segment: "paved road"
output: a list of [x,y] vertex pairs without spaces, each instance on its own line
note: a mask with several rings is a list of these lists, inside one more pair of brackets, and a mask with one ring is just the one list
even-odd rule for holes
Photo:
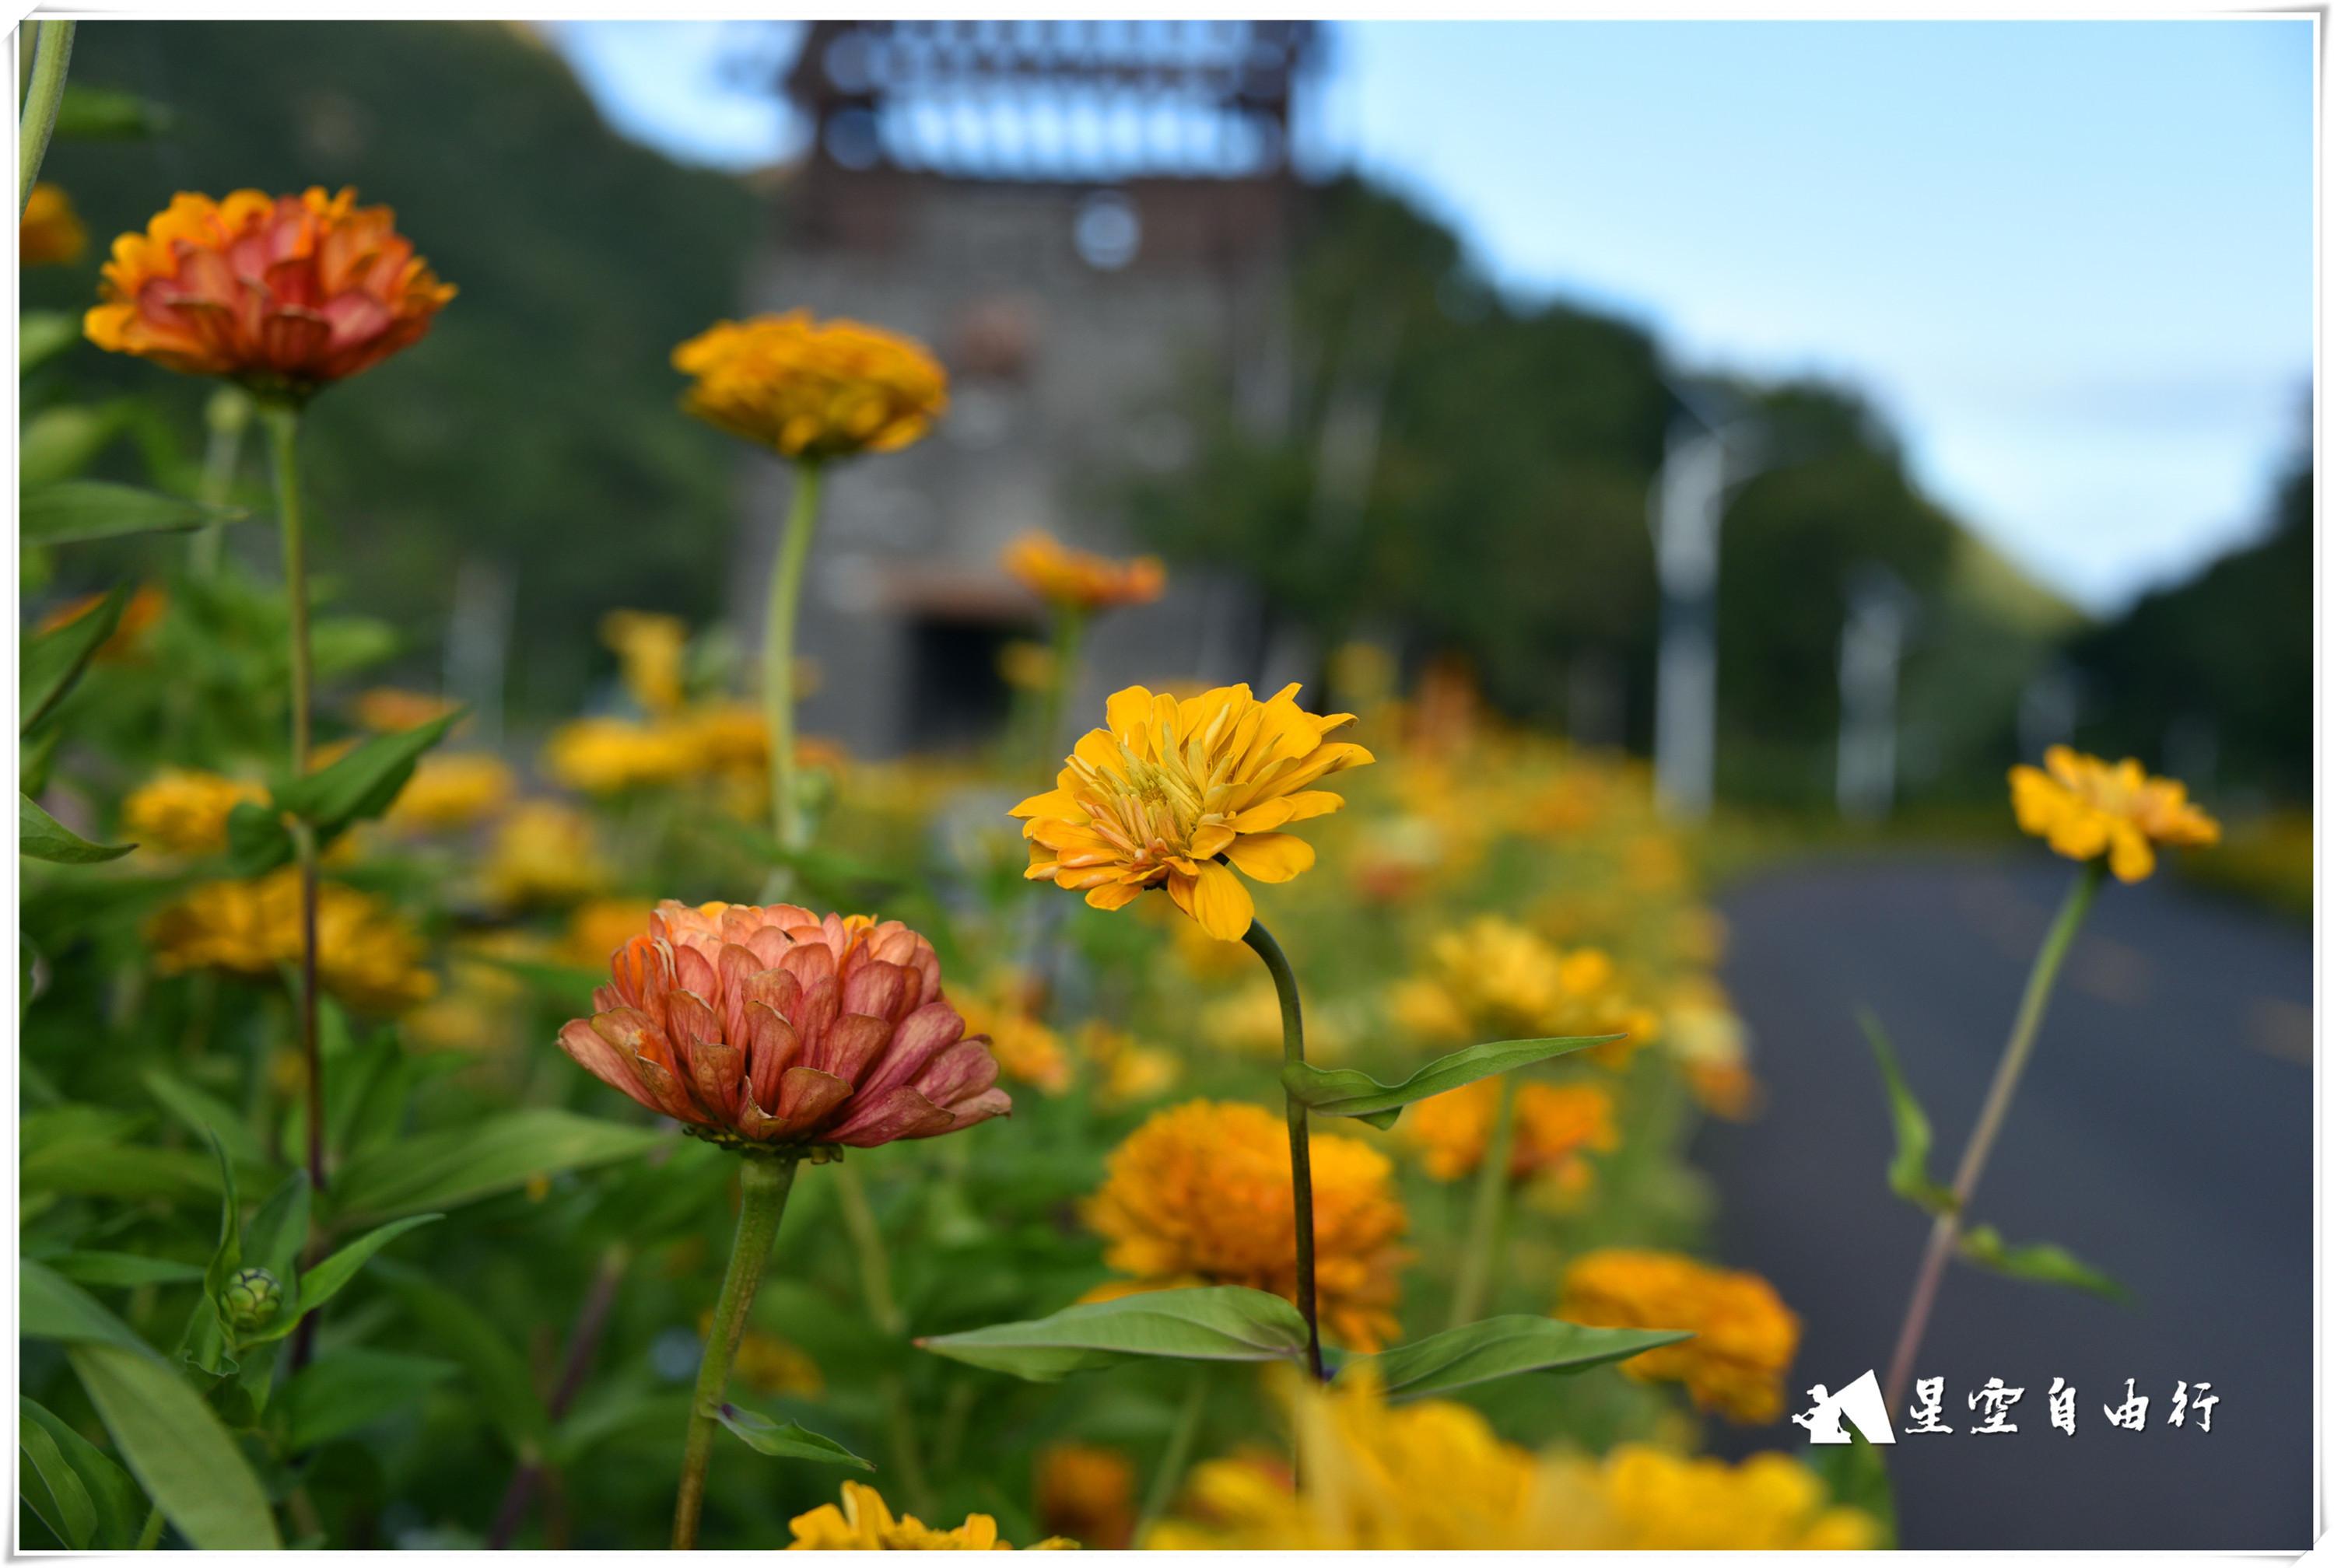
[[[2132,1306],[1954,1267],[1948,1275],[1916,1374],[1946,1377],[1950,1436],[1901,1436],[1893,1464],[1906,1546],[2300,1550],[2311,1539],[2311,955],[2306,932],[2157,881],[2105,890],[2069,960],[2039,1048],[1972,1208],[2011,1240],[2055,1240],[2128,1285]],[[1725,976],[1755,1035],[1771,1103],[1755,1124],[1706,1130],[1695,1152],[1720,1196],[1719,1252],[1769,1276],[1806,1322],[1794,1384],[1840,1387],[1869,1366],[1884,1374],[1926,1228],[1884,1185],[1891,1137],[1880,1082],[1853,1019],[1860,1004],[1880,1015],[1939,1132],[1931,1171],[1943,1178],[1972,1123],[2035,947],[2069,880],[2065,863],[2040,855],[1821,862],[1748,880],[1721,900],[1733,932]],[[1975,1436],[1965,1396],[1992,1375],[2025,1389],[2013,1435]],[[2165,1424],[2181,1380],[2219,1395],[2211,1433]],[[2078,1389],[2077,1435],[2052,1430],[2044,1398],[2055,1375]],[[2111,1428],[2102,1407],[2123,1400],[2127,1377],[2151,1399],[2144,1431]],[[1789,1425],[1723,1439],[1747,1448],[1799,1438]]]

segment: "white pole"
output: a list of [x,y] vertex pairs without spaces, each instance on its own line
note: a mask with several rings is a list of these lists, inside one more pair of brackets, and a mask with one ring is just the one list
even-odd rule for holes
[[1657,572],[1662,594],[1655,715],[1655,785],[1657,803],[1666,816],[1691,821],[1706,817],[1712,804],[1715,729],[1715,602],[1720,523],[1729,476],[1727,449],[1720,433],[1699,428],[1688,434],[1673,428],[1654,491],[1654,512]]

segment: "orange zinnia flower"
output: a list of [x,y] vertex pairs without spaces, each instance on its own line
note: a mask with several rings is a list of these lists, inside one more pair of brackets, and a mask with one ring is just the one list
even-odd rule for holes
[[796,459],[815,461],[902,448],[920,439],[947,407],[947,373],[921,345],[908,338],[843,319],[815,323],[805,311],[722,322],[674,349],[673,368],[697,379],[683,401],[688,411],[724,430]]
[[1005,569],[1037,596],[1062,609],[1083,611],[1147,602],[1159,599],[1165,587],[1164,565],[1153,555],[1122,561],[1068,547],[1046,534],[1034,531],[1022,535],[1008,547],[1002,559]]
[[2219,823],[2186,798],[2185,786],[2178,780],[2147,775],[2139,761],[2129,757],[2112,765],[2064,746],[2053,746],[2045,754],[2046,771],[2020,764],[2010,770],[2013,805],[2021,831],[2046,840],[2062,856],[2087,862],[2104,854],[2114,875],[2127,884],[2146,879],[2156,868],[2155,846],[2206,846],[2219,842]]
[[20,217],[20,265],[28,266],[68,264],[80,258],[86,246],[87,234],[65,191],[52,183],[36,183]]
[[367,369],[420,339],[456,291],[438,279],[394,226],[394,213],[386,207],[357,208],[352,188],[333,196],[314,187],[296,197],[241,189],[221,201],[183,191],[140,233],[120,236],[103,272],[103,303],[86,313],[84,332],[102,349],[145,357],[183,373],[228,377],[265,394],[300,397]]
[[898,922],[814,914],[796,906],[686,905],[666,899],[650,915],[649,928],[612,955],[612,984],[594,992],[595,1015],[566,1024],[558,1043],[586,1071],[644,1105],[680,1121],[691,1134],[734,1148],[864,1147],[955,1131],[1012,1110],[984,1037],[966,1037],[963,1019],[942,994],[939,961],[929,940]]

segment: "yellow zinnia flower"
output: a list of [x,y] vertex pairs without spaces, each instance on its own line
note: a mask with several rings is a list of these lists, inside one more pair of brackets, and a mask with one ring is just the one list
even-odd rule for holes
[[2146,879],[2155,868],[2155,845],[2204,846],[2219,842],[2220,824],[2187,799],[2181,781],[2148,775],[2135,758],[2113,764],[2055,745],[2044,754],[2047,771],[2019,764],[2010,771],[2013,807],[2021,831],[2046,839],[2056,853],[2087,862],[2105,853],[2113,874],[2127,884]]
[[[1508,1172],[1512,1180],[1524,1180],[1546,1172],[1560,1176],[1577,1167],[1587,1172],[1580,1157],[1587,1151],[1608,1152],[1618,1146],[1611,1094],[1601,1084],[1517,1084],[1513,1146]],[[1484,1079],[1415,1103],[1400,1123],[1403,1137],[1421,1150],[1425,1171],[1437,1181],[1455,1181],[1477,1170],[1485,1158],[1502,1089],[1499,1079]]]
[[967,1034],[988,1034],[991,1052],[1005,1077],[1030,1084],[1047,1095],[1060,1095],[1071,1086],[1072,1064],[1057,1034],[1036,1015],[1039,991],[1024,977],[1008,972],[992,976],[983,987],[952,998],[964,1019]]
[[172,853],[196,855],[217,853],[227,849],[228,819],[237,803],[265,803],[269,797],[265,784],[198,770],[166,769],[135,791],[122,803],[121,833],[143,847]]
[[[1011,1550],[1010,1544],[999,1539],[993,1516],[974,1513],[955,1529],[940,1530],[926,1525],[911,1515],[894,1518],[881,1495],[873,1487],[855,1481],[842,1482],[842,1505],[826,1504],[791,1520],[791,1550]],[[1035,1549],[1055,1549],[1075,1544],[1057,1538],[1040,1542]]]
[[593,822],[582,813],[558,801],[538,800],[520,803],[498,824],[482,876],[486,896],[495,904],[508,908],[571,903],[601,890],[608,875],[601,860]]
[[[204,967],[255,976],[273,976],[303,957],[301,897],[297,868],[286,868],[259,880],[206,883],[157,913],[146,928],[159,970],[168,976]],[[324,989],[362,1012],[397,1013],[429,999],[437,990],[437,977],[422,967],[426,948],[419,933],[385,903],[369,894],[334,882],[319,888],[317,916],[318,973]]]
[[615,610],[603,617],[599,628],[603,642],[618,655],[624,686],[643,710],[654,716],[679,707],[683,696],[683,668],[688,639],[686,624],[677,617],[631,610]]
[[1156,601],[1165,590],[1164,565],[1153,555],[1121,561],[1066,546],[1045,533],[1031,531],[1016,539],[1003,553],[1004,568],[1034,593],[1056,608],[1081,612]]
[[1034,1471],[1035,1510],[1041,1528],[1095,1549],[1123,1550],[1130,1545],[1136,1517],[1133,1493],[1134,1473],[1131,1460],[1120,1450],[1081,1443],[1056,1443],[1040,1451]]
[[385,821],[393,826],[421,832],[450,830],[471,825],[502,808],[512,797],[517,783],[511,768],[498,758],[486,754],[436,754],[423,756],[387,812]]
[[1180,1060],[1169,1053],[1141,1044],[1126,1032],[1098,1019],[1086,1021],[1076,1036],[1077,1050],[1093,1069],[1093,1092],[1096,1105],[1106,1111],[1160,1096],[1173,1086],[1182,1073]]
[[1436,937],[1428,944],[1428,970],[1396,985],[1390,1007],[1401,1027],[1431,1040],[1454,1041],[1473,1037],[1550,1037],[1617,1034],[1625,1037],[1592,1050],[1592,1058],[1616,1068],[1658,1033],[1657,1016],[1625,996],[1611,957],[1599,948],[1558,949],[1527,928],[1500,916],[1485,915]]
[[1428,1400],[1389,1408],[1365,1369],[1325,1389],[1291,1376],[1275,1380],[1294,1427],[1297,1483],[1285,1459],[1258,1453],[1210,1461],[1191,1471],[1176,1516],[1153,1526],[1140,1544],[1148,1549],[1480,1550],[1867,1547],[1877,1543],[1877,1526],[1864,1514],[1831,1505],[1822,1483],[1806,1467],[1778,1454],[1759,1455],[1737,1466],[1625,1444],[1601,1460],[1571,1455],[1538,1456],[1499,1438],[1483,1415],[1457,1402]]
[[20,266],[67,265],[80,258],[87,245],[87,233],[63,188],[45,181],[35,185],[20,217]]
[[[1282,1117],[1256,1106],[1200,1100],[1156,1111],[1111,1155],[1108,1178],[1086,1206],[1087,1221],[1109,1242],[1104,1261],[1143,1285],[1240,1284],[1296,1300],[1295,1223],[1287,1131]],[[1398,1245],[1408,1223],[1385,1156],[1353,1138],[1316,1134],[1311,1140],[1318,1307],[1324,1328],[1355,1351],[1374,1352],[1399,1332],[1393,1310],[1399,1294],[1398,1269],[1409,1255]]]
[[1714,1268],[1680,1254],[1617,1248],[1589,1252],[1567,1268],[1558,1317],[1588,1326],[1689,1329],[1696,1337],[1643,1353],[1621,1364],[1625,1373],[1641,1380],[1682,1380],[1696,1404],[1746,1425],[1772,1421],[1782,1412],[1783,1378],[1799,1347],[1799,1321],[1768,1282],[1754,1274]]
[[688,411],[726,431],[769,447],[786,457],[814,462],[905,447],[921,438],[947,407],[947,374],[926,349],[911,339],[844,319],[815,323],[805,311],[721,322],[673,351],[673,368],[697,379],[683,401]]
[[1323,739],[1354,716],[1309,714],[1297,706],[1295,683],[1260,703],[1244,683],[1180,700],[1134,686],[1112,696],[1106,707],[1107,727],[1089,731],[1077,744],[1052,791],[1023,801],[1009,814],[1025,819],[1031,860],[1024,876],[1085,892],[1087,903],[1105,910],[1124,907],[1148,887],[1163,884],[1175,904],[1220,940],[1240,939],[1255,918],[1252,897],[1231,868],[1264,882],[1286,881],[1314,863],[1311,845],[1279,828],[1343,807],[1343,797],[1312,786],[1327,774],[1374,761],[1365,747]]

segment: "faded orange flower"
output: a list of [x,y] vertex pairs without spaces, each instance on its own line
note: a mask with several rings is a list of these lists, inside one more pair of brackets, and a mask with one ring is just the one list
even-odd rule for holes
[[1121,561],[1066,546],[1046,534],[1033,531],[1021,535],[1008,547],[1002,559],[1006,570],[1040,598],[1058,608],[1079,612],[1153,601],[1165,591],[1164,565],[1153,555]]
[[64,189],[47,181],[35,184],[20,218],[20,265],[24,267],[69,264],[79,259],[87,246],[87,233]]
[[1683,1255],[1613,1247],[1587,1254],[1567,1266],[1557,1316],[1591,1327],[1690,1329],[1696,1337],[1642,1353],[1621,1364],[1624,1372],[1641,1380],[1676,1380],[1683,1383],[1696,1404],[1745,1425],[1774,1421],[1782,1411],[1782,1380],[1798,1349],[1800,1323],[1769,1282],[1753,1274],[1712,1267]]
[[697,379],[683,400],[686,410],[719,428],[791,458],[815,462],[906,447],[921,438],[947,407],[947,375],[927,350],[911,339],[847,320],[815,322],[806,311],[722,322],[674,350],[673,368]]
[[567,1023],[558,1043],[584,1068],[641,1104],[680,1121],[692,1134],[729,1147],[797,1151],[829,1146],[867,1147],[956,1131],[1012,1110],[984,1038],[966,1035],[962,1018],[942,993],[939,963],[929,940],[898,922],[815,914],[796,906],[685,905],[666,899],[612,961],[612,984],[594,992],[594,1016]]
[[1312,846],[1281,828],[1343,807],[1343,796],[1313,787],[1325,775],[1374,761],[1366,748],[1323,738],[1354,716],[1309,714],[1297,706],[1294,683],[1260,703],[1245,683],[1181,699],[1133,686],[1110,697],[1105,727],[1091,730],[1078,742],[1052,791],[1024,800],[1009,814],[1024,819],[1031,860],[1024,876],[1084,892],[1090,906],[1122,909],[1148,887],[1164,885],[1173,901],[1212,936],[1226,941],[1242,938],[1254,919],[1253,899],[1232,868],[1261,881],[1283,882],[1313,865]]
[[[158,585],[145,584],[136,589],[125,601],[115,628],[92,656],[98,663],[124,663],[137,657],[148,630],[160,619],[169,607],[168,592]],[[105,601],[105,593],[80,597],[56,608],[43,618],[34,630],[39,633],[48,633],[83,619]]]
[[421,339],[457,290],[439,282],[396,226],[388,207],[358,208],[352,188],[333,195],[313,187],[295,197],[240,189],[221,201],[183,191],[140,233],[120,236],[103,271],[102,299],[84,318],[85,334],[101,349],[144,357],[184,373],[228,377],[264,395],[301,397],[371,367]]
[[1041,1528],[1094,1549],[1122,1550],[1130,1546],[1136,1519],[1132,1461],[1121,1450],[1082,1443],[1056,1443],[1040,1451],[1036,1463],[1034,1479],[1035,1510]]
[[2155,870],[2155,846],[2208,846],[2220,841],[2219,823],[2186,798],[2185,786],[2178,780],[2147,775],[2138,760],[2127,758],[2117,765],[2056,745],[2045,752],[2046,771],[2020,764],[2010,771],[2013,806],[2021,831],[2045,839],[2059,855],[2086,862],[2106,854],[2110,871],[2127,884],[2143,880]]

